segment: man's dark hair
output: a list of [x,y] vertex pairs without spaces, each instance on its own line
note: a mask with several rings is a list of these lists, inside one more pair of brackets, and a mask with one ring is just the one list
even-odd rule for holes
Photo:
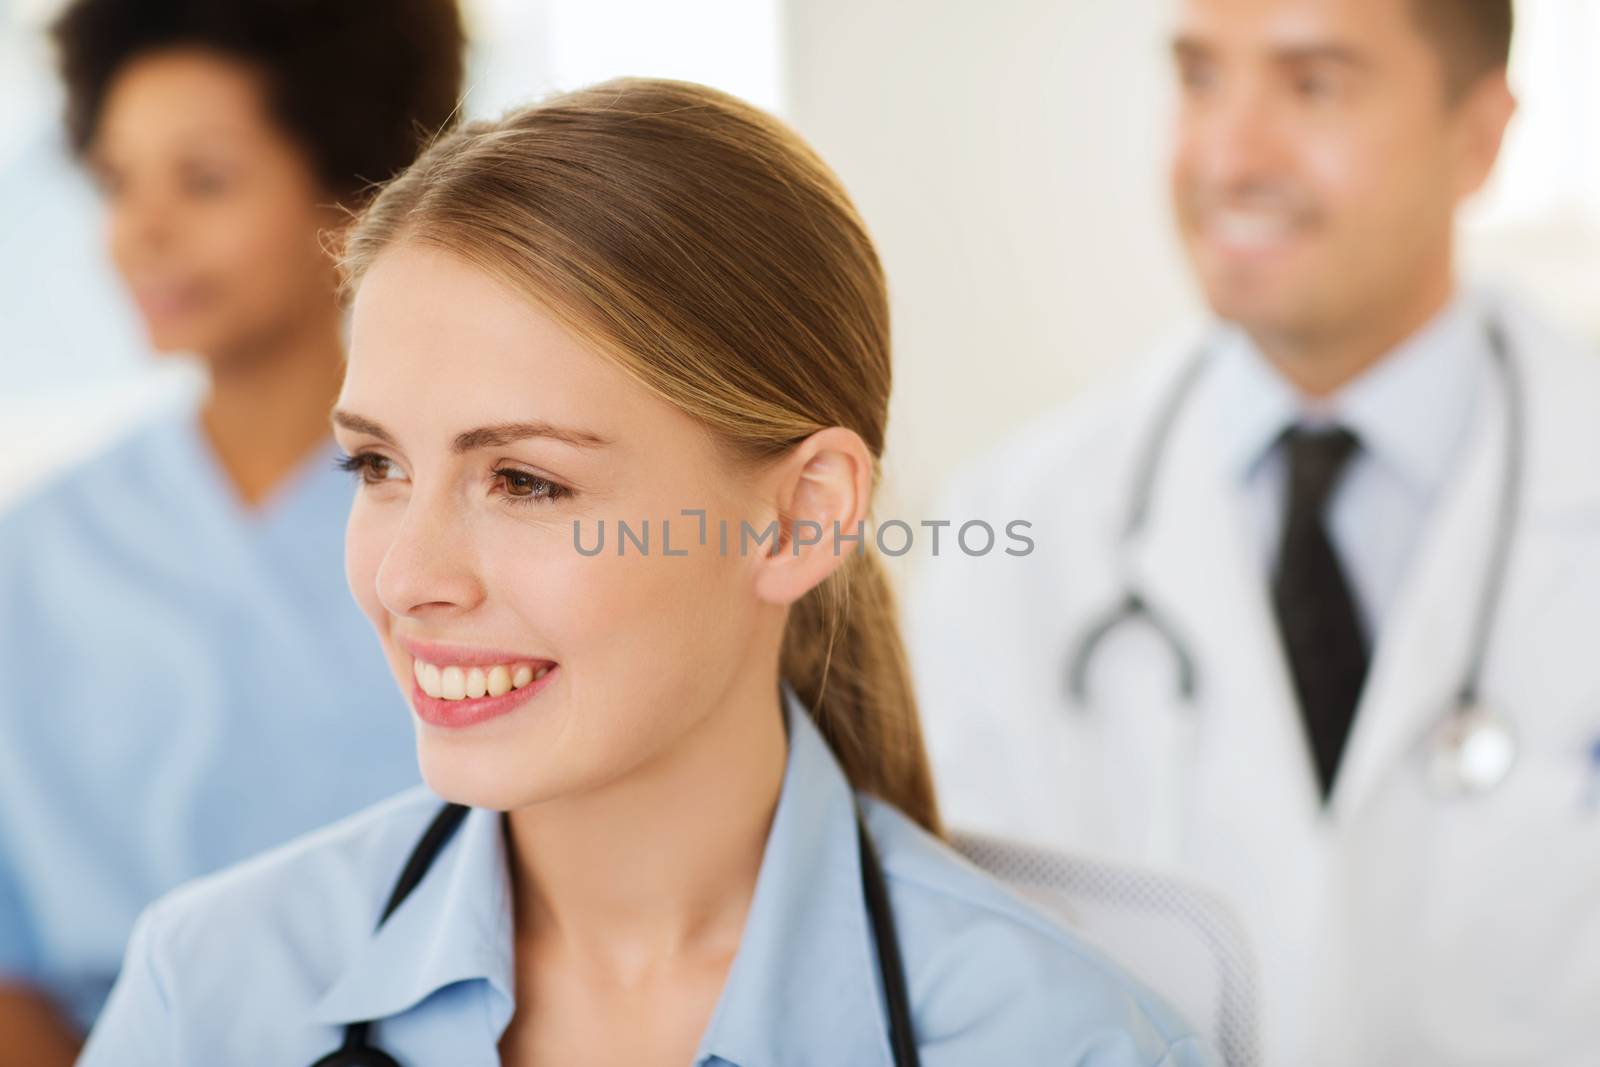
[[386,180],[409,164],[424,144],[454,120],[464,69],[464,36],[455,0],[74,0],[51,27],[66,92],[66,126],[73,150],[82,155],[92,142],[109,85],[127,62],[143,54],[169,48],[196,47],[238,60],[262,74],[271,111],[287,134],[302,145],[327,189],[340,201],[355,202],[371,183]]
[[1514,21],[1512,0],[1410,0],[1419,28],[1437,47],[1443,61],[1448,89],[1452,98],[1458,97],[1484,76],[1505,67],[1509,60]]

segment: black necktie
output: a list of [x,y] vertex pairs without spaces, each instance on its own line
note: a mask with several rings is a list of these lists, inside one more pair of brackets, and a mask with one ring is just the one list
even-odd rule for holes
[[1289,474],[1286,512],[1273,590],[1274,607],[1285,646],[1324,800],[1329,797],[1367,671],[1368,651],[1351,590],[1329,537],[1325,520],[1326,504],[1358,442],[1350,432],[1341,428],[1316,430],[1293,426],[1283,437]]

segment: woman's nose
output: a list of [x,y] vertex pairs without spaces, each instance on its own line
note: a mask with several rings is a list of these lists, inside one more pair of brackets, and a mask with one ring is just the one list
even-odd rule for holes
[[481,602],[485,593],[466,519],[453,507],[443,503],[427,504],[414,496],[380,565],[377,576],[377,594],[387,610],[398,617],[469,612]]

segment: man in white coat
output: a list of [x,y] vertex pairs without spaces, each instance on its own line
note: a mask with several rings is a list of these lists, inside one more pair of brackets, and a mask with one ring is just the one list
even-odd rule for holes
[[1248,925],[1261,967],[1264,1058],[1272,1065],[1600,1064],[1600,361],[1505,299],[1461,285],[1453,266],[1453,215],[1489,175],[1514,105],[1504,74],[1511,32],[1510,0],[1185,0],[1173,48],[1182,93],[1170,173],[1182,238],[1216,320],[1203,332],[1029,430],[957,476],[938,513],[948,521],[1031,522],[1028,555],[944,553],[926,562],[908,614],[913,662],[946,816],[954,824],[1180,872],[1221,892]]

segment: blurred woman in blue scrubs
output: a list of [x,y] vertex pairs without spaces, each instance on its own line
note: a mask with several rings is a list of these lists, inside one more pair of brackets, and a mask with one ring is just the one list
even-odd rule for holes
[[[411,709],[426,786],[162,899],[140,918],[119,983],[84,1052],[83,1067],[228,1063],[375,1064],[374,1048],[410,1064],[942,1065],[1025,1064],[1173,1067],[1214,1062],[1188,1027],[1106,960],[963,861],[944,844],[890,594],[877,555],[859,539],[879,470],[889,403],[890,355],[886,282],[862,222],[830,171],[792,132],[765,114],[717,91],[679,82],[625,79],[566,95],[448,135],[379,195],[355,231],[346,262],[355,291],[349,366],[333,419],[360,487],[347,532],[347,576]],[[891,951],[903,955],[909,1021],[890,1028]],[[400,884],[412,888],[380,926],[386,901]],[[891,1055],[891,1028],[915,1049]],[[279,702],[337,700],[279,692]]]
[[463,36],[453,0],[343,0],[335,5],[269,0],[79,0],[54,27],[67,92],[69,138],[105,194],[109,251],[142,315],[153,350],[198,354],[211,376],[200,406],[158,416],[27,496],[0,520],[0,1021],[0,1064],[64,1064],[104,1001],[137,911],[164,890],[372,802],[417,780],[411,741],[380,689],[385,666],[343,584],[341,540],[352,494],[326,426],[342,373],[343,327],[334,263],[322,243],[373,182],[396,173],[453,113],[462,77]]

